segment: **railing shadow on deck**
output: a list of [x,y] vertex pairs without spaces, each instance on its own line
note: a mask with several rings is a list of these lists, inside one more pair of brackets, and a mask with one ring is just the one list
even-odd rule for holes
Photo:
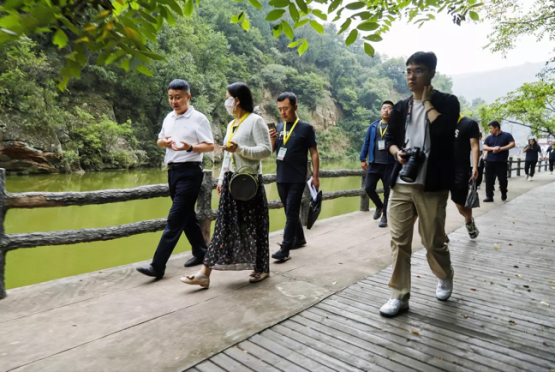
[[[8,209],[23,208],[27,209],[38,208],[93,205],[170,196],[168,184],[158,184],[125,189],[110,189],[85,192],[39,192],[7,193],[5,186],[6,174],[4,169],[0,169],[0,299],[7,297],[5,286],[5,269],[7,253],[16,249],[58,245],[65,245],[116,239],[144,233],[160,231],[166,227],[166,218],[147,220],[122,225],[99,228],[89,228],[74,230],[10,234],[5,234],[4,223]],[[212,191],[217,187],[217,180],[212,177],[212,170],[205,170],[201,189],[197,201],[197,215],[205,238],[209,243],[211,222],[216,219],[218,211],[212,209]],[[323,193],[323,200],[329,200],[344,197],[360,196],[360,211],[369,211],[369,200],[364,190],[364,186],[366,174],[363,170],[339,169],[341,170],[323,170],[319,172],[320,178],[361,177],[361,188]],[[303,196],[301,211],[301,219],[305,226],[310,202],[310,193],[307,186]],[[263,184],[270,184],[276,182],[276,174],[263,175]],[[283,207],[280,200],[267,201],[269,209],[278,209]],[[379,188],[376,192],[383,193],[383,189]]]

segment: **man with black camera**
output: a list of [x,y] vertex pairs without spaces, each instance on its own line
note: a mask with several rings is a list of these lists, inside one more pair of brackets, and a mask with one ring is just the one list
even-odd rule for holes
[[308,160],[308,153],[310,152],[313,168],[312,186],[319,190],[319,159],[315,131],[312,125],[299,119],[296,112],[298,107],[296,94],[290,92],[286,92],[279,95],[277,100],[279,112],[284,122],[278,125],[276,129],[270,128],[270,133],[273,149],[276,153],[277,168],[276,175],[277,189],[286,214],[286,221],[281,248],[271,256],[281,262],[288,260],[291,249],[295,249],[307,245],[299,215],[300,211],[303,193],[306,187]]
[[389,203],[388,220],[391,233],[391,242],[393,261],[393,272],[389,285],[391,292],[391,299],[379,309],[382,315],[392,317],[403,311],[408,309],[411,285],[411,261],[413,230],[415,219],[418,215],[420,237],[427,252],[427,259],[432,271],[439,279],[435,296],[440,300],[446,300],[451,296],[453,285],[453,270],[451,265],[450,254],[445,237],[445,224],[448,195],[454,176],[454,155],[453,151],[455,130],[460,113],[459,101],[455,96],[434,90],[431,83],[436,71],[437,58],[433,52],[417,52],[407,60],[406,79],[409,90],[413,92],[412,96],[397,103],[390,114],[388,131],[385,136],[386,147],[397,161],[390,176],[391,193]]
[[485,166],[486,176],[486,198],[482,201],[487,202],[493,202],[495,178],[499,179],[499,189],[501,193],[501,201],[507,201],[508,182],[507,175],[509,150],[515,146],[515,141],[511,133],[503,132],[500,127],[500,123],[492,120],[489,124],[490,134],[485,140],[483,148],[489,152]]

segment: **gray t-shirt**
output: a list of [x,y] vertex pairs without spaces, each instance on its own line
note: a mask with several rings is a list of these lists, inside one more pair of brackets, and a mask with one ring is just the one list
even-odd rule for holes
[[425,112],[426,110],[421,100],[414,100],[413,105],[411,119],[410,123],[407,125],[405,138],[409,141],[406,146],[408,148],[413,148],[418,147],[425,150],[426,158],[424,162],[420,167],[416,181],[413,183],[408,183],[402,180],[399,176],[396,183],[405,184],[417,184],[424,185],[426,176],[426,172],[430,150],[430,142],[431,144],[429,129],[426,124],[426,116]]

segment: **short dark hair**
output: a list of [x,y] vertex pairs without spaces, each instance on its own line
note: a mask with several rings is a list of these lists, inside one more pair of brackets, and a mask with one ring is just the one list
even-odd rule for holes
[[278,102],[282,102],[286,100],[288,98],[291,105],[291,106],[295,106],[297,103],[297,97],[294,93],[290,92],[284,92],[279,95],[277,99]]
[[382,105],[388,104],[392,106],[394,106],[394,103],[392,101],[388,100],[387,100],[383,102],[381,106],[382,107],[384,106]]
[[425,52],[419,51],[410,56],[406,63],[407,66],[411,64],[424,65],[430,70],[436,70],[437,63],[437,59],[436,55],[432,52]]
[[254,109],[254,105],[252,93],[249,87],[244,83],[240,82],[236,82],[227,86],[227,91],[229,92],[230,96],[234,98],[238,98],[240,102],[239,105],[242,109],[250,113],[252,113]]
[[491,121],[488,125],[489,126],[491,126],[495,128],[500,128],[500,124],[499,122],[494,120],[495,121]]
[[188,82],[182,79],[175,79],[170,82],[168,86],[168,90],[181,90],[187,93],[190,93],[190,86]]

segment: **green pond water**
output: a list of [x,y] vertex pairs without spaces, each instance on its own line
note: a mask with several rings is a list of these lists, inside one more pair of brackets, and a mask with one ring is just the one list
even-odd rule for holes
[[[58,246],[50,246],[10,251],[7,256],[6,279],[7,288],[13,288],[150,259],[157,245],[161,232],[142,234],[110,241]],[[168,197],[100,205],[31,209],[16,209],[8,211],[5,221],[6,233],[39,232],[100,227],[123,224],[145,220],[166,217],[172,202]],[[71,191],[88,191],[104,189],[129,188],[144,185],[166,183],[167,172],[161,169],[135,169],[82,174],[15,176],[7,178],[6,187],[8,192],[46,191],[52,192]],[[359,197],[352,197],[325,201],[320,219],[359,210]],[[344,177],[342,178],[321,179],[321,190],[328,191],[360,188],[360,177]],[[285,222],[284,209],[270,210],[270,231],[283,229]],[[360,167],[358,161],[323,163],[321,169],[343,169]],[[275,184],[265,185],[268,200],[279,199]],[[183,234],[174,253],[191,250],[186,238]],[[269,161],[264,164],[264,173],[275,173],[275,161]],[[217,208],[219,197],[214,190],[212,201],[213,208]]]

